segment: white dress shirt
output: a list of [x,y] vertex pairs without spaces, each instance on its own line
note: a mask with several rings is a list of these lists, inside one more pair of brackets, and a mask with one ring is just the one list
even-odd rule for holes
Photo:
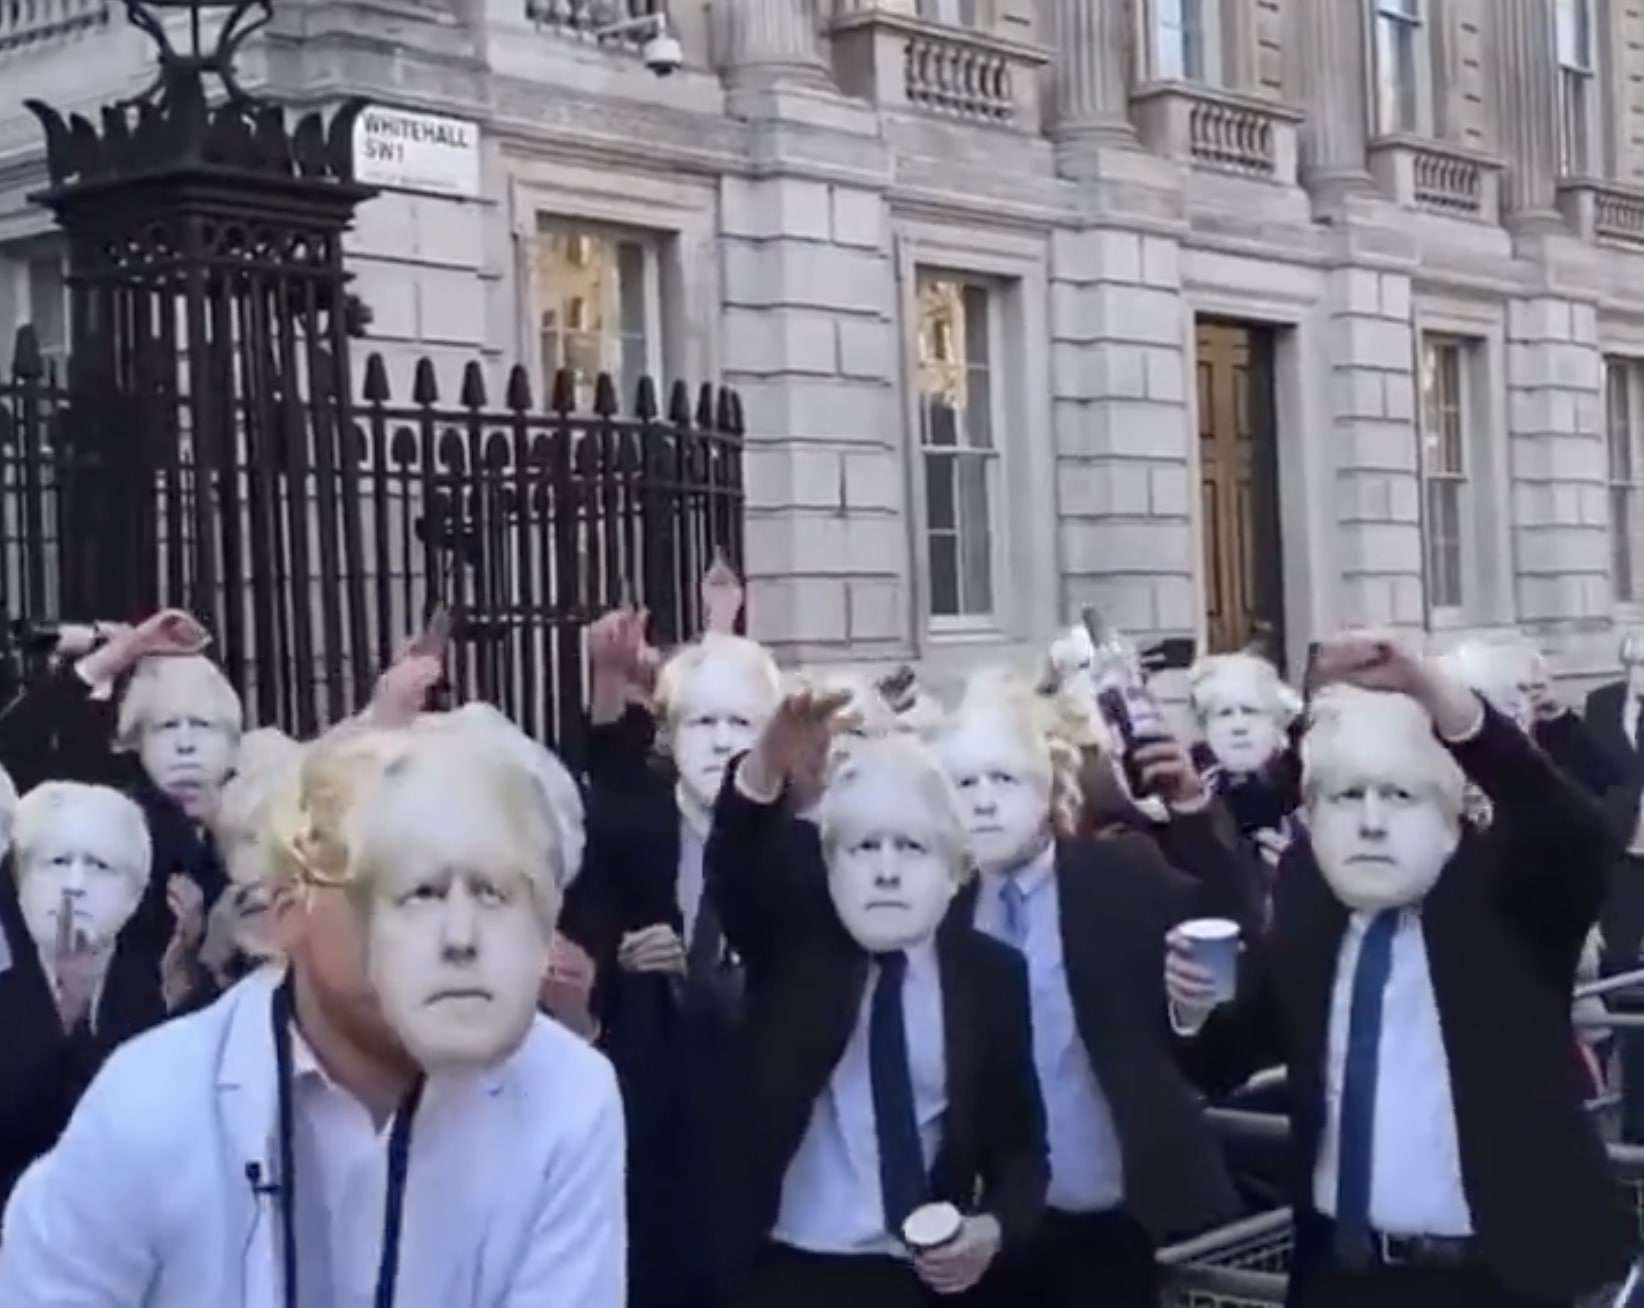
[[[1051,1168],[1047,1202],[1054,1209],[1074,1213],[1104,1212],[1122,1205],[1125,1194],[1122,1151],[1111,1110],[1079,1034],[1065,966],[1054,846],[1049,847],[1015,878],[1024,896],[1025,948],[1029,977],[1034,1061],[1046,1109]],[[1007,875],[989,871],[981,877],[974,926],[1012,946],[1002,894]]]
[[367,1109],[351,1093],[332,1080],[293,1023],[292,1030],[293,1116],[293,1162],[297,1185],[296,1204],[300,1299],[319,1298],[336,1308],[371,1308],[380,1267],[387,1187],[387,1159],[391,1117],[377,1130]]
[[[1464,1191],[1449,1065],[1431,980],[1419,909],[1402,909],[1392,946],[1391,971],[1384,996],[1374,1113],[1370,1223],[1377,1232],[1398,1235],[1466,1236],[1474,1233],[1471,1210]],[[1354,976],[1372,913],[1353,912],[1340,949],[1329,1017],[1325,1076],[1326,1116],[1314,1177],[1314,1202],[1318,1211],[1333,1218],[1336,1210],[1341,1108]],[[1498,1147],[1515,1147],[1505,1139]]]
[[[771,1239],[806,1251],[829,1254],[909,1256],[903,1243],[886,1232],[869,1054],[871,1007],[880,972],[876,964],[870,970],[853,1032],[826,1088],[817,1096],[807,1129],[784,1177],[780,1206]],[[933,940],[909,949],[902,998],[916,1116],[927,1173],[939,1151],[948,1099],[942,988]]]

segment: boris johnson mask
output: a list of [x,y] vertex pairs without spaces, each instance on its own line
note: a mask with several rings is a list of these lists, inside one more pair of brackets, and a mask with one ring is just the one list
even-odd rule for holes
[[828,869],[829,891],[839,917],[849,934],[870,954],[905,950],[933,936],[968,869],[963,823],[954,793],[934,756],[907,734],[863,738],[834,772],[819,806],[818,818]]
[[1460,841],[1464,776],[1447,751],[1438,743],[1425,710],[1406,696],[1330,686],[1315,698],[1309,731],[1303,743],[1304,791],[1313,851],[1324,878],[1344,905],[1353,910],[1376,911],[1417,903],[1432,889]]

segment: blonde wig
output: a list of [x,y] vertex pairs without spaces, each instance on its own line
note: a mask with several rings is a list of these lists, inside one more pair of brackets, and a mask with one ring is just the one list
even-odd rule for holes
[[[516,748],[500,747],[495,724],[476,725],[474,716],[457,713],[407,729],[349,728],[331,733],[306,751],[294,783],[283,788],[269,815],[275,888],[294,891],[315,886],[342,887],[363,904],[387,846],[398,833],[383,828],[381,800],[412,778],[451,777],[454,785],[476,782],[497,807],[487,818],[502,821],[517,858],[517,869],[529,884],[540,922],[551,933],[580,848],[567,848],[568,821],[555,815],[547,789]],[[580,801],[574,827],[581,831]]]
[[185,711],[222,728],[237,740],[243,729],[243,705],[237,692],[215,663],[201,655],[181,656],[153,656],[140,660],[120,701],[114,747],[118,751],[137,750],[144,730],[165,718]]
[[146,887],[152,871],[152,843],[145,815],[137,804],[121,792],[106,786],[66,781],[46,781],[35,786],[17,803],[14,829],[15,871],[32,862],[49,834],[57,817],[65,808],[77,806],[96,809],[119,835],[119,860],[115,868],[139,887]]
[[1068,696],[1041,693],[1032,683],[1009,668],[984,668],[969,676],[958,708],[947,718],[943,738],[981,722],[1016,739],[1024,747],[1040,778],[1048,784],[1053,824],[1058,832],[1068,837],[1078,829],[1082,798],[1080,780],[1081,750],[1089,744],[1090,724]]

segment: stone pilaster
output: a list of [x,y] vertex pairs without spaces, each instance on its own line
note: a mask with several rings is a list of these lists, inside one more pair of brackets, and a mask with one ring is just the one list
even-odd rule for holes
[[1335,212],[1344,195],[1373,188],[1366,158],[1368,111],[1366,100],[1366,57],[1361,0],[1309,0],[1295,9],[1300,99],[1308,115],[1301,136],[1302,178],[1320,212]]
[[1345,625],[1392,626],[1418,630],[1424,622],[1420,493],[1415,417],[1417,383],[1412,371],[1411,287],[1408,275],[1350,266],[1333,271],[1327,295],[1333,444],[1337,450],[1335,497],[1339,558],[1338,621]]
[[1187,393],[1191,362],[1186,354],[1187,310],[1182,294],[1180,246],[1177,240],[1113,228],[1055,232],[1052,242],[1052,380],[1064,614],[1094,602],[1118,627],[1137,637],[1191,633],[1197,625]]
[[1056,52],[1052,75],[1052,137],[1057,147],[1060,172],[1075,179],[1089,173],[1091,156],[1103,146],[1132,143],[1137,138],[1127,113],[1130,89],[1130,59],[1129,6],[1121,3],[1094,4],[1087,0],[1053,0],[1047,9],[1053,24],[1047,39]]
[[736,87],[760,87],[793,82],[820,85],[826,76],[818,47],[815,20],[808,0],[740,0],[728,10],[729,55],[725,66],[729,82]]
[[1509,304],[1507,383],[1517,617],[1528,623],[1587,622],[1609,615],[1611,594],[1606,455],[1603,427],[1602,365],[1594,305],[1555,297],[1513,300]]
[[1557,69],[1547,0],[1497,0],[1495,61],[1501,120],[1500,153],[1508,160],[1503,189],[1503,207],[1513,230],[1534,232],[1563,228],[1556,206],[1558,108]]

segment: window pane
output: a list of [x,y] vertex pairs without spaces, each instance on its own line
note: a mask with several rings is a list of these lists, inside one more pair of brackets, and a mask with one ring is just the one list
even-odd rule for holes
[[926,443],[933,446],[954,446],[957,442],[957,416],[953,408],[945,399],[938,397],[926,404]]
[[989,449],[993,447],[991,381],[986,369],[970,369],[968,375],[969,379],[966,414],[966,435],[968,444],[974,449]]
[[1612,483],[1627,483],[1633,480],[1633,463],[1630,436],[1631,424],[1627,366],[1621,363],[1611,362],[1606,367],[1606,386],[1607,404],[1606,425],[1608,441],[1609,479]]
[[1385,133],[1411,132],[1420,130],[1418,67],[1417,63],[1420,33],[1418,24],[1403,18],[1383,16],[1377,19],[1377,47],[1376,52],[1378,99],[1377,113],[1380,130]]
[[952,533],[931,533],[929,537],[929,562],[931,582],[931,611],[933,616],[946,617],[957,616],[961,613],[958,590],[957,540]]
[[28,265],[30,296],[30,318],[36,330],[41,350],[50,358],[59,355],[67,349],[67,335],[65,305],[65,287],[62,264],[56,255],[33,258]]
[[1634,527],[1631,510],[1631,488],[1613,485],[1610,489],[1610,503],[1612,546],[1612,579],[1614,596],[1618,601],[1629,602],[1635,599],[1635,575],[1633,567]]
[[986,456],[974,456],[962,459],[960,466],[960,488],[962,505],[960,542],[963,556],[962,589],[963,612],[970,614],[987,614],[993,609],[989,479],[991,462]]
[[955,500],[954,455],[926,455],[927,527],[932,531],[956,529],[957,525]]
[[1582,175],[1588,171],[1587,148],[1587,100],[1589,77],[1586,73],[1565,68],[1560,70],[1559,93],[1559,168],[1563,175]]
[[534,293],[542,311],[541,347],[545,372],[564,366],[576,374],[579,404],[590,404],[595,381],[600,373],[610,373],[625,406],[633,402],[640,376],[649,370],[652,343],[647,336],[651,311],[647,267],[652,251],[645,241],[542,220],[533,260]]
[[1557,0],[1556,13],[1557,57],[1560,63],[1567,67],[1590,69],[1592,65],[1592,56],[1590,0]]

